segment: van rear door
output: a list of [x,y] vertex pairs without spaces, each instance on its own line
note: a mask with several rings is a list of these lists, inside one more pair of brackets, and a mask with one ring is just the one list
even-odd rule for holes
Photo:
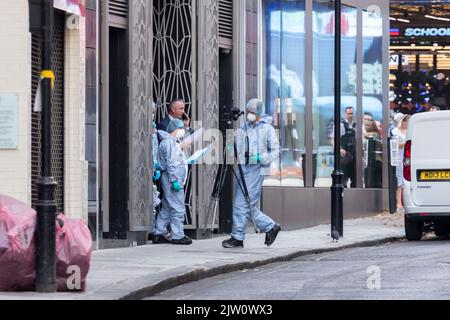
[[450,112],[434,112],[415,118],[412,129],[411,172],[411,184],[413,199],[414,203],[418,206],[450,206]]

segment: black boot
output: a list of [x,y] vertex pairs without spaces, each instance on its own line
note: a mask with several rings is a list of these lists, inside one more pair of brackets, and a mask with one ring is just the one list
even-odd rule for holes
[[156,235],[154,236],[153,237],[153,244],[170,244],[170,241],[163,236],[161,235]]
[[173,240],[171,241],[172,245],[190,245],[194,242],[188,237],[186,235],[183,239],[177,240]]
[[236,240],[233,237],[223,242],[222,244],[224,248],[244,248],[244,244],[243,241]]
[[276,224],[272,230],[267,233],[266,232],[265,244],[270,247],[275,241],[279,232],[281,231],[281,226],[278,224]]

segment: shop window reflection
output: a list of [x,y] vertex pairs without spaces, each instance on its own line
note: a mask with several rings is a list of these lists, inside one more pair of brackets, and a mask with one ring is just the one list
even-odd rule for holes
[[[331,175],[334,169],[334,46],[335,42],[334,33],[335,18],[333,2],[313,1],[313,137],[314,141],[313,162],[314,166],[313,179],[315,187],[328,187],[332,185]],[[341,21],[342,29],[342,50],[341,71],[342,97],[341,142],[342,146],[341,157],[346,187],[356,187],[356,167],[357,163],[356,154],[356,115],[357,109],[356,86],[357,9],[343,5]]]
[[383,98],[382,94],[383,84],[382,51],[382,30],[383,20],[381,15],[371,12],[363,11],[363,46],[364,50],[363,65],[363,109],[364,113],[362,134],[363,132],[363,176],[365,188],[382,188],[383,184],[383,134],[383,129],[382,125],[383,121]]
[[273,165],[271,169],[271,175],[265,182],[266,186],[279,186],[304,187],[304,169],[305,139],[305,64],[306,60],[305,51],[305,6],[304,1],[282,1],[264,0],[266,52],[265,61],[265,71],[266,75],[265,88],[266,103],[267,107],[266,113],[273,117],[275,127],[279,133],[281,148],[281,155],[278,163]]

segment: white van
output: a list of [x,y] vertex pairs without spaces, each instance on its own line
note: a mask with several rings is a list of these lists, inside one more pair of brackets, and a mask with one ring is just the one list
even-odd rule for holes
[[450,235],[450,110],[440,112],[432,112],[414,115],[410,120],[407,135],[407,143],[405,147],[404,170],[404,188],[405,226],[406,236],[409,241],[418,241],[422,238],[424,223],[433,223],[436,235],[446,237]]

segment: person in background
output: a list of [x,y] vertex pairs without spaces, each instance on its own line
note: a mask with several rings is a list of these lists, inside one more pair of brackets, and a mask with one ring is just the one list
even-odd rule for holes
[[393,118],[393,122],[390,129],[391,135],[392,137],[392,132],[397,128],[400,122],[401,122],[405,115],[402,113],[396,113]]
[[429,112],[431,107],[429,103],[425,101],[421,101],[420,103],[416,105],[416,113],[420,113]]
[[275,241],[282,227],[256,207],[261,197],[263,184],[266,175],[270,175],[270,163],[280,157],[280,144],[275,129],[272,124],[272,117],[265,114],[265,106],[262,100],[256,99],[251,99],[246,106],[247,116],[247,120],[236,138],[236,142],[239,156],[239,160],[242,165],[244,176],[248,189],[252,208],[250,209],[241,188],[236,187],[235,200],[233,210],[233,227],[231,238],[222,243],[224,248],[231,248],[244,247],[244,243],[247,226],[250,219],[253,220],[257,228],[266,234],[265,241],[265,245],[271,246]]
[[356,188],[356,164],[355,160],[356,148],[356,123],[353,121],[354,117],[354,108],[350,106],[345,109],[345,117],[341,123],[341,147],[342,169],[344,176],[344,186],[348,188],[349,180],[351,183],[351,188]]
[[369,138],[373,138],[380,139],[381,137],[381,133],[380,135],[379,129],[375,121],[373,120],[368,120],[370,121],[366,121],[364,125],[364,133],[365,131],[364,137],[367,141]]
[[[364,173],[364,177],[365,184],[367,188],[382,188],[382,170],[383,160],[381,155],[382,151],[382,147],[381,143],[382,135],[379,126],[375,120],[369,120],[364,124],[365,130],[364,139],[363,143],[364,157],[365,169]],[[372,142],[373,144],[373,149],[370,148]]]
[[434,112],[441,111],[440,107],[436,106],[432,106],[429,111],[430,112]]
[[152,151],[153,165],[152,174],[153,178],[152,195],[152,212],[153,226],[153,230],[151,234],[153,236],[156,230],[156,225],[157,207],[161,204],[160,195],[158,191],[157,183],[161,177],[161,172],[159,168],[159,164],[158,160],[159,152],[158,133],[157,132],[155,120],[156,116],[156,105],[153,101],[152,106]]
[[393,130],[392,135],[393,133],[393,138],[398,139],[399,147],[399,166],[397,166],[396,174],[397,178],[398,185],[397,192],[397,212],[404,213],[403,200],[403,188],[404,184],[403,175],[403,167],[404,149],[406,144],[408,124],[410,119],[410,115],[404,115],[402,119],[399,122],[397,128]]
[[[163,193],[162,207],[156,221],[156,228],[153,239],[153,244],[163,244],[170,243],[174,245],[192,245],[192,240],[184,234],[184,224],[186,212],[184,187],[186,183],[188,171],[188,163],[185,155],[180,146],[180,141],[185,135],[185,123],[178,119],[170,120],[167,131],[159,131],[161,142],[159,148],[159,165],[162,173],[161,182]],[[170,224],[171,231],[171,239],[166,238],[167,228]]]
[[366,133],[366,123],[370,123],[370,122],[374,121],[374,119],[373,114],[369,112],[365,112],[363,116],[363,122],[362,127],[363,125],[363,129],[362,131],[364,136]]
[[157,127],[158,131],[167,131],[168,126],[171,120],[177,119],[182,121],[184,123],[184,127],[186,130],[190,130],[190,120],[186,113],[185,108],[185,103],[182,99],[178,99],[171,102],[168,108],[168,115],[159,123]]

